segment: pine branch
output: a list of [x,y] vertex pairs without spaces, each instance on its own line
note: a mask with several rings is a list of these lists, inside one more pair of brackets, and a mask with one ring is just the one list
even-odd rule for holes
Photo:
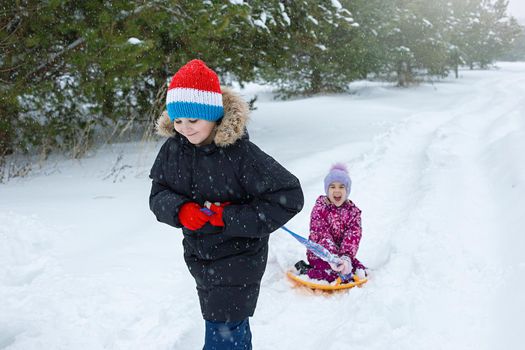
[[51,55],[48,60],[26,75],[22,81],[22,82],[26,82],[30,80],[35,76],[42,70],[48,71],[53,64],[60,58],[70,51],[78,48],[85,43],[85,39],[81,37],[73,42],[60,52]]

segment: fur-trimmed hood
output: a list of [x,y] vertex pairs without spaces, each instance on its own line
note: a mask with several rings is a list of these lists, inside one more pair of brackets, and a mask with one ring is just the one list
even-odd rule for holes
[[[249,110],[248,105],[239,95],[229,88],[221,87],[222,93],[224,111],[224,115],[220,124],[218,124],[216,134],[214,138],[215,144],[220,147],[225,147],[231,145],[243,137],[246,132],[246,127],[249,117]],[[173,123],[170,119],[166,111],[158,118],[156,125],[156,130],[158,135],[166,137],[173,137],[176,133]]]

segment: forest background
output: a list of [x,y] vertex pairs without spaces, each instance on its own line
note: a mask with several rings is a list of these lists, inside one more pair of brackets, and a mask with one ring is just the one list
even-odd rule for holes
[[[124,0],[105,1],[101,0],[73,1],[50,0],[46,1],[4,1],[0,8],[0,166],[9,155],[30,153],[45,160],[51,152],[60,152],[79,159],[94,145],[104,142],[147,139],[152,137],[155,120],[164,108],[165,93],[169,79],[181,65],[194,58],[202,59],[219,74],[222,84],[242,86],[248,83],[269,84],[274,86],[280,98],[347,92],[349,83],[363,79],[393,82],[402,87],[455,74],[459,78],[458,68],[464,66],[473,69],[488,69],[497,60],[525,60],[525,29],[508,12],[508,0],[365,0],[289,1],[283,0],[221,1],[163,0],[144,1]],[[251,100],[251,107],[256,109],[256,100]]]

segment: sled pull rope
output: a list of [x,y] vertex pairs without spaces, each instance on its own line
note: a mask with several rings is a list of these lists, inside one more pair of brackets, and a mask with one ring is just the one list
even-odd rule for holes
[[[321,245],[317,243],[303,237],[290,230],[284,226],[280,227],[287,232],[303,245],[310,251],[315,255],[324,261],[328,263],[336,264],[340,264],[342,260],[340,257],[332,253],[327,249]],[[353,278],[353,274],[351,273],[347,275],[343,275],[340,273],[338,273],[339,276],[344,282]]]

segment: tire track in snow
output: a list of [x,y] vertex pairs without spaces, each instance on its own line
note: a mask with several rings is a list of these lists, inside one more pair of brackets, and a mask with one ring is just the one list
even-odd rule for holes
[[[520,225],[517,221],[521,215],[504,204],[512,190],[506,190],[503,179],[490,177],[491,170],[512,174],[514,166],[507,163],[514,158],[508,154],[513,150],[494,149],[494,141],[501,137],[508,143],[508,133],[524,131],[525,106],[522,99],[525,85],[525,73],[505,79],[489,80],[491,90],[487,90],[488,83],[473,87],[476,93],[481,95],[491,93],[477,110],[463,115],[437,131],[438,136],[429,151],[429,173],[433,174],[435,190],[431,199],[444,201],[447,196],[455,198],[450,206],[452,218],[447,221],[455,223],[444,238],[452,243],[456,239],[456,246],[448,246],[442,251],[448,253],[445,260],[456,262],[456,266],[447,278],[451,286],[461,286],[460,291],[449,287],[440,293],[450,301],[455,301],[457,316],[452,319],[456,322],[448,326],[454,338],[461,339],[465,346],[479,344],[477,348],[496,348],[501,347],[510,348],[517,343],[508,328],[523,322],[523,317],[516,317],[514,310],[518,304],[525,305],[523,297],[519,301],[515,290],[520,288],[508,288],[514,273],[515,262],[510,257],[511,249],[504,243],[510,241],[519,244],[521,235],[518,227],[523,227],[525,223],[522,219]],[[508,204],[524,208],[525,200],[516,198]],[[446,227],[435,219],[431,226],[446,233]],[[516,147],[525,143],[513,142],[506,145]],[[522,188],[522,195],[515,197],[524,198],[525,194]],[[486,154],[492,154],[488,162]],[[516,153],[514,160],[520,159]],[[514,314],[514,320],[508,315]]]

